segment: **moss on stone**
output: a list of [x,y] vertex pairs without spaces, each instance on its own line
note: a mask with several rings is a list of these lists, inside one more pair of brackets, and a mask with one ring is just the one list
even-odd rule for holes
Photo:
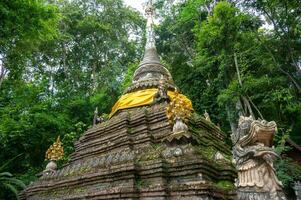
[[196,146],[196,151],[202,156],[203,156],[208,159],[211,160],[213,159],[216,152],[216,150],[212,147],[211,146],[207,147],[200,146]]
[[137,189],[140,189],[138,190],[149,187],[150,186],[150,182],[146,180],[137,179],[136,181],[136,185]]
[[154,160],[159,158],[161,154],[163,148],[164,148],[162,144],[156,143],[158,144],[153,144],[147,148],[141,150],[139,154],[135,160],[136,165],[137,164],[141,164],[150,160]]
[[233,183],[229,181],[225,180],[220,180],[222,181],[218,181],[215,185],[217,188],[225,190],[233,190],[235,187]]
[[158,150],[161,146],[162,148],[162,144],[158,143],[150,145],[155,149],[153,150]]

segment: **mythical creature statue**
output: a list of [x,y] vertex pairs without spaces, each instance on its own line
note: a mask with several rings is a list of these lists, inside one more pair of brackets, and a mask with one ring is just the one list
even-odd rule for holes
[[286,199],[282,191],[282,183],[277,179],[273,165],[274,159],[278,157],[272,146],[273,138],[277,128],[275,121],[268,122],[264,120],[255,120],[251,117],[245,117],[241,116],[239,120],[238,128],[235,134],[230,135],[234,145],[233,152],[234,159],[233,161],[238,171],[238,178],[236,183],[238,198],[240,200],[247,200],[252,199],[257,200],[274,199],[272,200]]

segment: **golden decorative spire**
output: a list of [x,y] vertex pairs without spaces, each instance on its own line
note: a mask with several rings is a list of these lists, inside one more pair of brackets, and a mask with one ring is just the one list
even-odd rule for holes
[[52,144],[46,152],[45,159],[46,160],[57,161],[62,159],[64,155],[64,150],[62,146],[62,144],[60,140],[60,136],[58,136],[57,141]]

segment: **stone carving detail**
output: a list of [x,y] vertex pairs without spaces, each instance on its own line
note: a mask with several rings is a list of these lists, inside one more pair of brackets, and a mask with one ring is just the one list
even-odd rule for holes
[[297,181],[296,183],[295,181],[294,188],[296,196],[296,198],[297,200],[301,200],[301,181]]
[[177,116],[175,116],[174,120],[175,122],[173,128],[173,133],[187,132],[188,131],[188,127],[187,126],[183,121],[184,121],[181,117]]
[[147,49],[155,48],[155,35],[153,27],[154,25],[153,16],[154,18],[154,8],[151,1],[149,3],[148,1],[145,9],[145,13],[147,17],[147,21],[146,32],[147,35],[146,48]]
[[167,140],[170,141],[174,139],[174,138],[179,139],[183,137],[184,136],[189,139],[190,135],[189,133],[188,135],[188,127],[186,123],[190,117],[192,112],[189,107],[179,96],[179,93],[176,89],[175,94],[176,95],[172,98],[170,103],[166,109],[166,113],[170,123],[173,124],[173,134],[167,137]]
[[285,199],[285,198],[282,192],[282,183],[277,179],[273,165],[274,159],[278,156],[272,147],[273,138],[276,131],[276,124],[274,121],[268,122],[264,120],[255,120],[251,117],[243,117],[241,116],[239,120],[238,128],[236,133],[231,135],[234,146],[233,150],[234,162],[238,171],[238,178],[236,183],[238,199],[242,200],[255,199],[253,200],[270,199]]
[[152,73],[148,73],[146,74],[139,79],[138,81],[145,81],[151,79],[155,78],[154,77]]
[[[163,66],[163,65],[155,63],[157,64],[152,64],[144,65],[138,68],[135,72],[133,79],[133,83],[153,79],[159,80],[161,78],[162,74],[168,83],[169,82],[173,83],[173,81],[169,71]],[[151,71],[150,69],[151,66]]]
[[154,19],[155,11],[154,13],[154,8],[151,1],[146,4],[145,13],[147,17],[146,36],[146,42],[144,56],[142,61],[140,62],[139,67],[134,73],[132,85],[125,91],[126,93],[133,92],[138,90],[157,87],[160,85],[159,80],[163,75],[168,89],[174,89],[175,87],[170,72],[161,64],[160,59],[157,52],[155,42]]
[[46,175],[51,174],[55,172],[57,168],[57,165],[54,161],[50,161],[47,165],[44,171],[42,172]]
[[205,110],[204,116],[207,121],[211,122],[211,119],[208,112]]
[[227,161],[225,157],[222,155],[224,154],[222,154],[218,151],[217,151],[214,157],[214,160],[217,161]]
[[167,87],[166,89],[165,81],[163,75],[162,75],[159,83],[158,92],[155,94],[154,99],[154,103],[158,103],[169,102],[170,100],[167,93]]
[[94,112],[93,125],[94,126],[105,121],[103,117],[101,116],[99,116],[98,109],[98,107],[96,107]]
[[63,158],[64,154],[64,152],[60,139],[59,135],[57,139],[51,146],[50,146],[46,153],[45,158],[45,159],[50,161],[47,165],[44,171],[43,170],[43,175],[53,174],[55,173],[57,168],[57,164],[54,162]]

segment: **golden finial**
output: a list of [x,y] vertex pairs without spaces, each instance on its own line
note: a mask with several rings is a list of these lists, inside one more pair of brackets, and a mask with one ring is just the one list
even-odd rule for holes
[[62,159],[64,155],[64,150],[62,146],[62,144],[60,140],[60,136],[58,136],[57,140],[50,146],[46,152],[45,159],[46,160],[57,161]]

